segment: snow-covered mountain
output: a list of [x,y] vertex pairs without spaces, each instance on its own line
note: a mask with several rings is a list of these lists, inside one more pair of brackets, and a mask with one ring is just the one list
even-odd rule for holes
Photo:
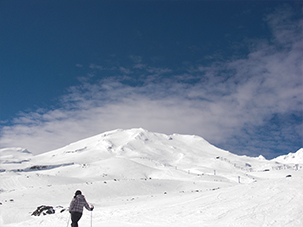
[[[287,192],[287,185],[292,184],[292,190],[301,192],[292,194],[290,200],[302,198],[302,149],[295,153],[279,157],[273,160],[267,160],[261,157],[255,158],[244,156],[239,156],[213,146],[202,138],[197,136],[176,134],[170,135],[150,132],[140,128],[126,130],[115,130],[97,135],[68,145],[59,149],[35,156],[25,149],[19,148],[12,148],[0,149],[0,167],[1,171],[0,194],[0,226],[52,226],[55,221],[59,227],[65,213],[42,218],[34,218],[28,214],[40,205],[45,204],[68,206],[69,200],[76,189],[82,189],[89,200],[93,200],[101,217],[111,217],[105,212],[112,212],[119,216],[115,211],[120,212],[124,209],[139,213],[138,207],[151,211],[151,215],[144,219],[134,216],[136,220],[141,220],[138,225],[131,221],[124,221],[130,214],[126,212],[120,222],[102,219],[98,219],[98,226],[199,226],[209,223],[213,224],[207,226],[220,226],[215,224],[226,223],[234,223],[237,218],[241,224],[245,222],[254,226],[263,226],[250,223],[253,216],[262,214],[258,212],[247,211],[246,218],[241,215],[242,209],[253,209],[255,200],[251,200],[247,193],[258,198],[268,199],[271,191],[268,187],[275,190],[276,200],[270,203],[278,202],[280,206],[293,204],[286,201],[280,201],[280,196]],[[215,203],[217,207],[223,205],[232,207],[226,207],[235,217],[225,217],[220,222],[214,221],[218,214],[208,214],[204,216],[196,210],[198,205],[195,201],[204,204]],[[157,203],[162,204],[165,208],[183,206],[190,211],[179,208],[170,209],[170,215],[179,220],[168,222],[160,225],[161,216],[155,207]],[[192,221],[196,219],[196,225],[183,225],[190,216]],[[243,205],[235,202],[237,193],[243,197]],[[275,213],[265,222],[272,221],[277,214]],[[138,198],[135,208],[130,202]],[[286,183],[285,176],[293,176]],[[301,216],[295,223],[303,223]],[[18,216],[14,214],[13,210],[18,210]],[[213,220],[209,222],[202,222],[209,218]],[[220,190],[220,193],[208,193]],[[229,196],[234,199],[223,199]],[[266,205],[262,211],[268,210]],[[259,219],[258,224],[263,223]],[[236,217],[239,214],[242,218]]]
[[272,160],[279,162],[289,164],[302,164],[303,162],[303,148],[302,148],[297,151],[298,152],[292,153],[287,154],[289,155],[283,155],[278,157]]
[[15,168],[22,169],[30,168],[34,166],[45,166],[42,168],[52,168],[64,165],[79,165],[98,164],[98,162],[108,162],[117,159],[122,159],[156,169],[160,166],[171,167],[202,174],[213,170],[217,168],[229,170],[231,169],[240,169],[248,171],[260,171],[265,168],[279,166],[279,161],[284,164],[287,163],[293,164],[302,163],[303,149],[301,149],[296,153],[291,153],[285,156],[281,156],[271,161],[266,160],[262,157],[255,158],[244,156],[238,156],[227,151],[215,147],[199,136],[174,134],[168,135],[150,132],[140,128],[126,130],[115,130],[97,135],[68,145],[62,148],[42,154],[34,156],[25,149],[19,148],[12,148],[0,149],[1,155],[0,162],[5,169],[12,170]]

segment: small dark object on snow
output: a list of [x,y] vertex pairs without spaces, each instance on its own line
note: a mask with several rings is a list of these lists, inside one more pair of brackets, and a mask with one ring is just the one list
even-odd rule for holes
[[252,167],[251,164],[247,163],[245,163],[245,166],[248,167]]
[[48,166],[43,166],[35,165],[37,166],[32,166],[31,165],[30,170],[40,170],[48,168],[46,167]]
[[285,177],[292,177],[292,175],[288,175]]
[[54,214],[55,212],[55,211],[52,206],[48,206],[42,205],[38,207],[37,208],[32,214],[32,215],[36,216],[40,216],[41,212],[43,215],[50,214]]

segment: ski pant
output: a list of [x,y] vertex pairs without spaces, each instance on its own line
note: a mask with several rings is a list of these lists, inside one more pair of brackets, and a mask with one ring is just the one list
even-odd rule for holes
[[71,227],[78,227],[78,222],[80,219],[82,215],[82,213],[78,212],[71,212],[71,218],[72,224],[71,222]]

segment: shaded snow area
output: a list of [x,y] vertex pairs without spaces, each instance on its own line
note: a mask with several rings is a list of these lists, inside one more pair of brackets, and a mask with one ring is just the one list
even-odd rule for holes
[[[68,206],[76,190],[81,189],[88,202],[96,206],[92,213],[85,210],[79,223],[79,227],[88,227],[92,225],[96,227],[141,226],[151,227],[162,226],[168,227],[225,226],[282,226],[303,226],[303,176],[302,149],[297,152],[271,160],[267,160],[261,157],[255,158],[244,156],[239,156],[215,147],[200,137],[174,134],[170,135],[149,132],[143,129],[132,129],[128,130],[114,130],[68,145],[60,149],[34,156],[24,148],[8,148],[0,150],[0,167],[1,171],[0,192],[0,227],[39,226],[43,227],[68,226],[69,219]],[[30,215],[41,205],[52,207],[56,213],[37,216]]]

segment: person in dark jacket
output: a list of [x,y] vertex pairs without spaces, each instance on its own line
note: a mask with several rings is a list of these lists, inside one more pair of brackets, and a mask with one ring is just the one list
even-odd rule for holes
[[72,221],[71,226],[74,227],[78,227],[78,222],[82,216],[83,211],[83,207],[90,211],[93,211],[94,207],[93,205],[90,206],[86,200],[84,196],[80,190],[75,191],[75,195],[70,204],[69,211],[71,215],[71,219]]

